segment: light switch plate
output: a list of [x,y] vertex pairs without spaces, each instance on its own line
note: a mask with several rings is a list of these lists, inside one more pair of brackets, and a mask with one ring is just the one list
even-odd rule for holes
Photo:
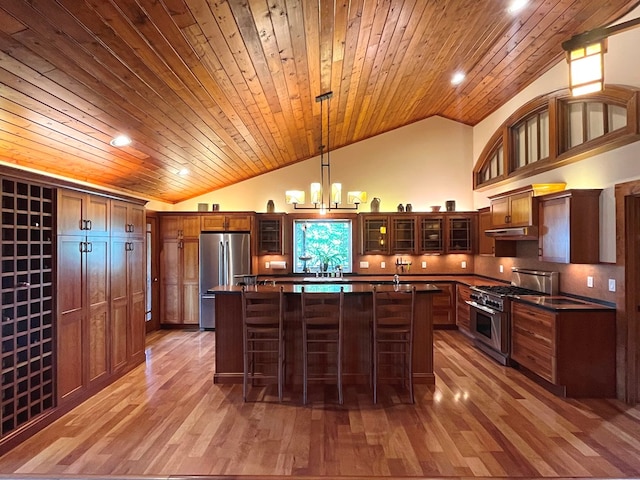
[[369,262],[367,261],[361,261],[360,264],[360,268],[365,269],[369,268]]
[[427,267],[427,263],[426,261],[422,261],[422,268],[426,268]]
[[616,290],[616,283],[615,279],[609,279],[608,282],[608,288],[610,292],[615,292]]
[[270,262],[265,262],[265,268],[268,269],[270,268]]
[[594,281],[593,276],[587,276],[587,287],[592,288],[594,287]]
[[380,264],[380,266],[382,269],[386,268],[386,262],[382,261]]
[[462,261],[461,264],[461,268],[466,269],[467,265],[466,261]]
[[500,264],[499,267],[499,272],[502,273],[504,272],[504,268],[502,264]]

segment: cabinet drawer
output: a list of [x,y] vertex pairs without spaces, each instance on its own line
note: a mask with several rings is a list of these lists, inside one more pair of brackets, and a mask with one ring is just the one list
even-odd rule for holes
[[513,303],[512,312],[512,322],[514,330],[517,329],[523,332],[527,332],[530,336],[534,337],[544,344],[551,345],[553,337],[553,330],[555,323],[555,314],[546,312],[540,309],[517,303]]
[[511,356],[516,362],[550,382],[554,382],[553,370],[554,372],[554,357],[552,357],[550,348],[545,348],[534,338],[518,331],[514,331],[512,337],[512,351]]
[[512,306],[512,358],[521,365],[551,382],[554,382],[555,360],[554,334],[555,320],[555,314],[546,312],[537,308],[515,302]]

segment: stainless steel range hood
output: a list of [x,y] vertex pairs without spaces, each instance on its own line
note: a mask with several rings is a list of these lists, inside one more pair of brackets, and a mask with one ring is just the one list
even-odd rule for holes
[[538,240],[538,228],[535,226],[529,226],[527,227],[517,227],[509,228],[489,229],[484,231],[486,235],[497,239],[510,240]]

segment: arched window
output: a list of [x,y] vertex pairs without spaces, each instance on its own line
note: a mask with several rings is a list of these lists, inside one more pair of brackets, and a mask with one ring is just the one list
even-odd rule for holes
[[568,88],[538,97],[526,104],[509,117],[490,139],[475,165],[473,173],[474,190],[498,185],[509,180],[535,175],[635,141],[640,140],[639,122],[640,109],[638,88],[610,85],[600,92],[583,97],[571,98]]

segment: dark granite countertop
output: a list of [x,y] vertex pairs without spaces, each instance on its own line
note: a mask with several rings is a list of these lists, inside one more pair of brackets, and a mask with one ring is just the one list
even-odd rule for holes
[[522,295],[512,299],[514,301],[518,301],[550,310],[555,311],[578,310],[586,311],[603,310],[615,310],[615,308],[611,306],[572,297],[559,295],[553,296]]

